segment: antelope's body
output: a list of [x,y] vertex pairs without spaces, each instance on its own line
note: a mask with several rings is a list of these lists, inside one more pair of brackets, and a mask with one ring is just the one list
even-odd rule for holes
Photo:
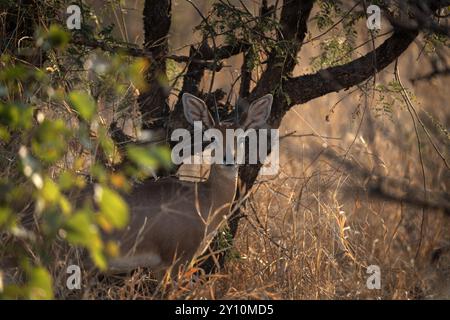
[[[110,261],[109,267],[113,271],[126,271],[141,267],[148,267],[156,271],[164,271],[170,266],[175,267],[188,262],[207,247],[221,223],[229,217],[237,186],[238,174],[238,165],[211,164],[209,179],[204,182],[190,182],[182,181],[176,178],[163,178],[156,181],[149,181],[136,185],[130,194],[124,196],[130,208],[131,219],[128,227],[109,237],[117,241],[120,247],[120,256]],[[192,125],[196,121],[201,121],[204,127],[216,129],[222,132],[229,128],[254,129],[264,126],[269,115],[273,98],[270,94],[259,99],[251,104],[242,123],[215,123],[205,103],[200,99],[192,95],[185,93],[182,98],[185,117]],[[230,151],[226,149],[224,144],[224,154]],[[236,146],[235,141],[230,144]]]
[[110,267],[112,271],[125,271],[134,269],[138,267],[148,267],[156,271],[165,269],[172,265],[176,266],[189,261],[206,246],[216,230],[229,214],[236,190],[237,174],[237,167],[230,167],[218,168],[212,165],[209,179],[204,182],[190,182],[182,181],[176,178],[164,178],[157,181],[148,181],[136,186],[130,194],[125,197],[131,213],[131,221],[126,229],[111,236],[120,245],[121,257],[110,261]]

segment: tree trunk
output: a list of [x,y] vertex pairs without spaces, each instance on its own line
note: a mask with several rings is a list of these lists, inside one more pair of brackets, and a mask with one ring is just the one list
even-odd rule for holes
[[166,126],[169,109],[167,102],[169,91],[166,70],[166,58],[168,51],[168,35],[171,23],[171,0],[146,0],[143,12],[145,39],[144,48],[151,53],[153,58],[146,76],[149,87],[148,91],[141,93],[139,97],[139,104],[142,117],[142,130],[162,128]]

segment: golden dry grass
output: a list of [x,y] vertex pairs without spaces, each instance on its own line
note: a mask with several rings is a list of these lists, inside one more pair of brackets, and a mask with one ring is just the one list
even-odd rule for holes
[[[339,164],[323,155],[323,143],[316,137],[299,138],[290,136],[282,141],[282,167],[277,177],[260,177],[246,206],[239,229],[235,248],[224,269],[217,274],[209,276],[194,274],[194,268],[174,279],[168,280],[159,285],[153,280],[147,270],[138,270],[130,275],[105,278],[93,276],[80,292],[73,297],[89,299],[314,299],[423,299],[450,298],[450,254],[444,250],[450,244],[450,219],[441,212],[427,209],[425,213],[425,223],[422,228],[422,209],[418,207],[371,197],[365,190],[368,182],[358,178],[355,174],[340,169]],[[355,141],[351,135],[344,140],[328,141],[327,148],[340,151],[340,145],[352,145],[347,157],[375,172],[386,174],[397,179],[407,178],[412,185],[420,185],[420,171],[411,170],[408,177],[399,175],[406,167],[418,165],[414,160],[414,144],[410,145],[410,160],[401,160],[403,151],[377,135],[370,147],[361,133]],[[381,290],[369,290],[365,283],[369,276],[366,272],[368,265],[378,265],[381,270]],[[440,185],[445,190],[447,182],[444,174],[433,175],[442,164],[431,152],[427,157],[434,160],[435,172],[427,167],[427,176],[438,181],[429,184],[431,191]],[[59,293],[61,298],[67,298],[75,293],[63,289]],[[375,161],[372,148],[376,148],[379,159]],[[444,253],[437,259],[433,259],[442,247]],[[407,136],[412,128],[404,127]]]

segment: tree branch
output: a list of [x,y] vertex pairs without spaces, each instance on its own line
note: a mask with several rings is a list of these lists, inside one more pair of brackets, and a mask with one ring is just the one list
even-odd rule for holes
[[[285,54],[280,55],[273,52],[269,56],[267,69],[263,73],[259,82],[251,94],[251,99],[257,98],[268,92],[273,91],[275,87],[281,80],[283,76],[291,73],[296,65],[296,57],[302,45],[307,33],[307,21],[310,15],[313,6],[314,0],[298,1],[286,0],[282,8],[280,20],[281,29],[278,34],[278,38]],[[279,108],[276,103],[273,108]]]
[[[270,55],[267,68],[262,75],[260,80],[249,96],[249,100],[253,100],[269,92],[274,91],[275,87],[279,85],[285,75],[289,75],[295,67],[297,54],[301,47],[307,33],[307,21],[310,15],[315,0],[297,1],[285,0],[282,8],[280,20],[281,28],[278,35],[278,39],[285,45],[285,51],[289,54],[277,55],[274,51]],[[260,166],[257,165],[253,166],[245,166],[240,171],[240,176],[244,184],[243,189],[245,193],[250,189],[257,177]],[[276,97],[273,103],[271,116],[269,119],[270,122],[275,119],[274,114],[278,116],[281,123],[281,118],[286,112],[284,98]]]
[[175,105],[174,109],[171,113],[169,124],[169,136],[171,135],[172,131],[178,128],[187,128],[188,124],[184,116],[182,109],[182,102],[181,95],[184,93],[190,93],[199,96],[199,87],[202,79],[205,73],[205,69],[204,64],[200,64],[194,61],[203,55],[200,53],[208,51],[209,46],[204,40],[198,49],[192,46],[190,48],[190,55],[189,53],[190,61],[188,63],[186,72],[183,77],[183,85],[181,91],[179,95],[180,97]]
[[[280,70],[276,65],[269,66],[263,75],[261,80],[250,95],[250,100],[272,91],[281,82],[282,93],[278,91],[272,108],[272,112],[268,122],[274,128],[278,128],[285,114],[294,105],[304,103],[329,93],[347,89],[366,80],[375,73],[387,67],[405,51],[418,35],[419,30],[413,30],[397,27],[390,38],[375,50],[361,57],[346,64],[321,70],[316,73],[292,78],[281,77],[282,72],[289,71],[289,66],[296,66],[285,62]],[[295,39],[300,42],[296,46],[299,50],[307,32],[306,22],[314,1],[301,1],[302,3],[294,2],[287,3],[283,9],[281,20],[284,32],[288,35],[293,35],[287,26],[295,22],[293,12],[297,12],[298,22],[295,29]],[[246,191],[250,189],[256,179],[261,165],[241,167],[240,176]],[[445,5],[448,0],[424,0],[419,4],[423,11],[430,14]],[[414,5],[419,5],[417,1],[411,1]],[[289,96],[287,100],[284,95]]]
[[[296,104],[305,103],[315,98],[322,96],[331,92],[335,92],[349,88],[366,80],[373,75],[374,71],[378,72],[388,66],[404,52],[418,35],[418,30],[403,30],[395,30],[391,37],[389,38],[375,50],[355,60],[343,65],[327,68],[316,73],[287,79],[283,86],[290,99],[290,103],[286,105],[286,110]],[[377,58],[376,65],[373,65],[374,61],[374,54]]]

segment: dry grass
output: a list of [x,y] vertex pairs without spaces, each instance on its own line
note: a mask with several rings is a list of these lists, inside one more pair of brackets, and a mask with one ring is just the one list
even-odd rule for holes
[[[359,180],[354,174],[339,169],[339,165],[321,154],[323,147],[315,142],[316,138],[307,138],[301,151],[304,155],[301,161],[289,157],[289,151],[284,153],[282,169],[277,177],[260,178],[246,206],[245,216],[240,225],[235,249],[239,255],[229,259],[224,269],[218,274],[208,276],[195,274],[194,269],[158,285],[146,270],[138,270],[131,275],[103,278],[96,275],[89,277],[89,284],[73,297],[89,299],[314,299],[421,299],[450,298],[450,255],[445,253],[433,261],[433,254],[450,243],[450,219],[440,211],[426,210],[425,226],[421,229],[422,222],[421,209],[405,203],[398,203],[370,197],[362,191],[351,193],[348,186],[359,186],[363,191],[368,181]],[[346,156],[373,169],[378,165],[364,140],[359,137]],[[365,283],[369,276],[366,272],[368,265],[378,265],[381,270],[381,290],[369,290]],[[397,157],[396,152],[378,149],[379,154],[383,154],[383,168],[398,179],[394,168],[389,167],[388,158],[392,156]],[[291,137],[283,142],[282,151],[299,145],[298,139]],[[74,293],[64,290],[59,293],[61,298],[68,298]],[[327,146],[337,150],[342,141]],[[389,148],[389,144],[383,142],[382,147]],[[416,179],[420,179],[420,173],[416,172]]]
[[[89,299],[248,299],[423,299],[450,298],[450,218],[441,211],[414,206],[405,201],[395,202],[370,193],[370,181],[355,174],[361,167],[376,176],[389,177],[417,190],[422,190],[422,167],[413,123],[405,106],[397,101],[390,115],[376,110],[376,101],[365,105],[357,95],[347,98],[331,115],[330,122],[324,121],[331,108],[345,93],[322,98],[294,109],[286,118],[280,130],[281,135],[294,131],[301,136],[294,135],[284,138],[280,147],[281,157],[281,170],[277,177],[260,177],[246,206],[238,232],[233,256],[219,274],[208,276],[196,274],[192,269],[173,280],[168,279],[158,286],[146,270],[139,270],[130,275],[104,279],[86,276],[89,281],[74,297]],[[405,84],[417,94],[413,102],[423,120],[427,120],[426,111],[448,129],[450,118],[444,106],[449,97],[447,92],[434,88],[445,88],[447,79],[443,78],[430,84]],[[426,182],[427,192],[449,192],[450,173],[421,130],[419,134]],[[408,68],[420,49],[416,48],[400,60],[400,72],[404,78],[426,72],[422,67]],[[365,283],[369,276],[366,272],[368,265],[379,265],[381,272],[381,290],[369,290]],[[433,129],[433,123],[426,123],[439,147],[448,156],[448,142],[441,133]],[[338,160],[325,156],[324,146],[350,161],[355,170],[346,171]],[[75,295],[61,286],[58,296],[63,299]],[[385,83],[393,78],[389,68],[378,80]],[[312,133],[332,137],[328,139],[314,136],[300,137]],[[402,194],[402,188],[398,186],[390,191]],[[54,270],[55,275],[63,273],[61,267]],[[419,197],[419,193],[406,195],[411,198]],[[437,91],[430,97],[430,90]]]

